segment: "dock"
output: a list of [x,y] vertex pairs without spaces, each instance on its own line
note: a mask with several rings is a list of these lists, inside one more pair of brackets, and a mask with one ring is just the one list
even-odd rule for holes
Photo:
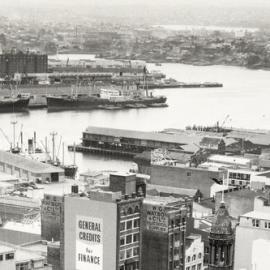
[[131,158],[133,158],[136,154],[135,152],[131,152],[125,151],[118,149],[107,149],[95,147],[87,146],[87,147],[80,144],[76,145],[68,145],[68,149],[69,151],[73,151],[85,153],[102,154],[102,155],[115,156]]

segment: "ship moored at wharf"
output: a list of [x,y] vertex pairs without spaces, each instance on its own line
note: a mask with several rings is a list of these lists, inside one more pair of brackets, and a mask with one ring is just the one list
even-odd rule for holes
[[0,112],[9,112],[24,111],[28,109],[28,105],[30,100],[30,95],[25,95],[27,94],[22,95],[20,94],[16,96],[12,96],[2,97],[0,99]]
[[63,95],[59,96],[47,96],[47,106],[49,110],[80,110],[103,109],[126,109],[135,108],[158,107],[165,107],[167,98],[164,96],[153,96],[152,93],[149,96],[147,91],[144,95],[144,91],[136,88],[120,89],[112,89],[114,88],[104,89],[104,88],[97,91],[92,91],[90,95],[84,94]]

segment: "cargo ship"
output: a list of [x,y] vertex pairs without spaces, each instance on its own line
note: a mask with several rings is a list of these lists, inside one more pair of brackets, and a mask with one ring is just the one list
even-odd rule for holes
[[127,109],[134,108],[157,107],[165,107],[167,98],[164,96],[153,96],[152,93],[148,96],[148,92],[146,95],[143,95],[141,90],[131,91],[133,90],[123,91],[115,89],[100,89],[99,93],[90,95],[84,94],[71,95],[51,96],[46,96],[47,102],[47,106],[48,110],[80,110],[103,109]]
[[0,112],[11,112],[24,111],[28,109],[28,107],[30,99],[30,95],[28,94],[19,94],[16,96],[5,96],[0,98]]

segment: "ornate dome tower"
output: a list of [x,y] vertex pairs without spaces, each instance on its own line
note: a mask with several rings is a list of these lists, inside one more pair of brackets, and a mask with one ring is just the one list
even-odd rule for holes
[[209,255],[209,270],[233,270],[234,241],[234,232],[232,228],[231,219],[229,215],[228,211],[224,203],[225,202],[221,202],[220,206],[213,221],[211,230],[209,238],[209,244],[210,248]]

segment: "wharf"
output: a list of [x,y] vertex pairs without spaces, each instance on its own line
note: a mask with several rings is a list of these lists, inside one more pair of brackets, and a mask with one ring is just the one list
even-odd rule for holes
[[[97,147],[85,146],[84,146],[80,144],[78,145],[68,145],[68,150],[70,151],[74,151],[74,149],[76,152],[89,153],[98,154],[114,156],[125,157],[132,158],[138,153],[126,151],[124,151],[120,149],[106,149]],[[75,147],[75,149],[73,148]]]

